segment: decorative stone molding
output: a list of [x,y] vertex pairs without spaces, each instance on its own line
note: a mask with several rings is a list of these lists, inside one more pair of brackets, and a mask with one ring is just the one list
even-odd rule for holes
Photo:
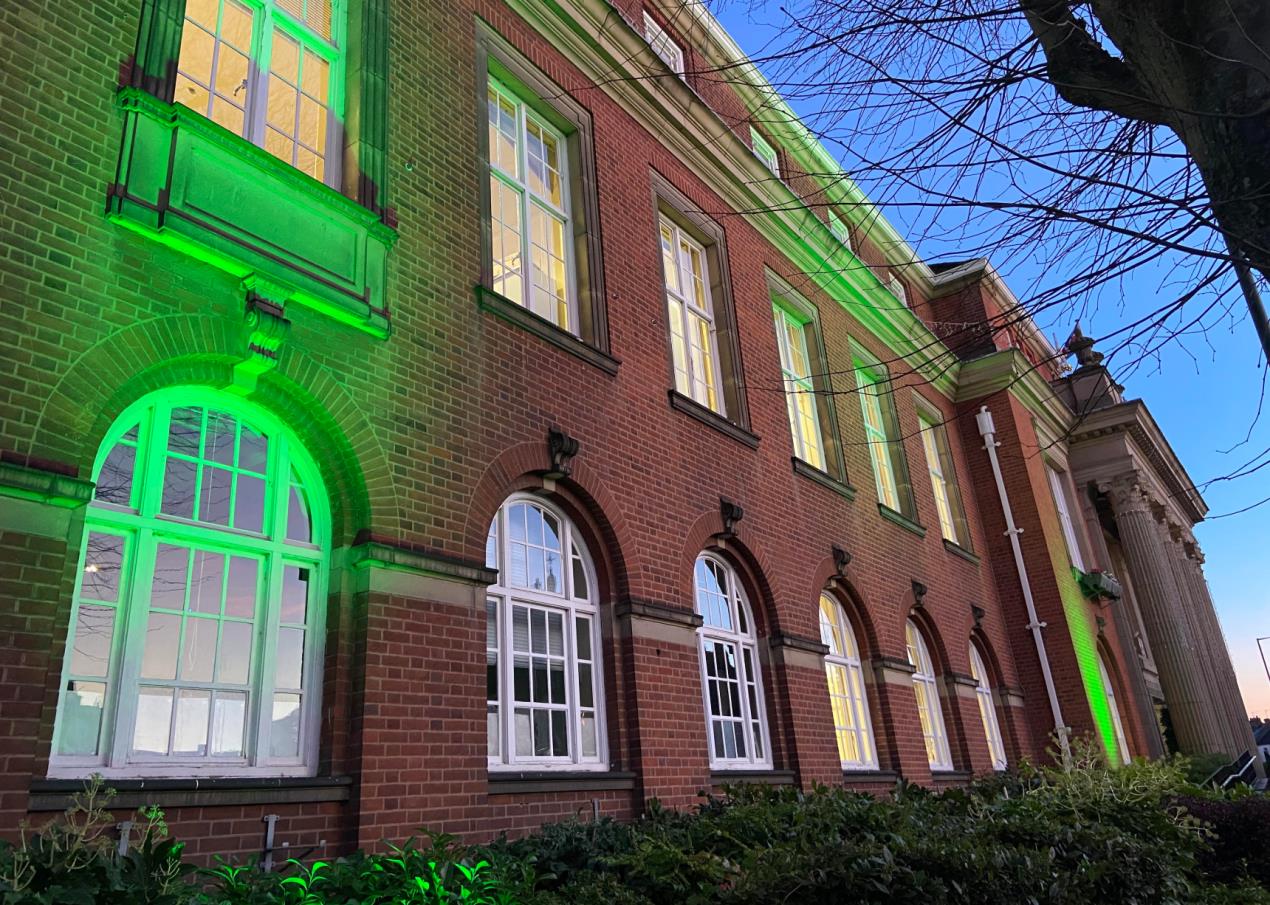
[[580,445],[578,440],[570,436],[557,426],[553,425],[548,430],[547,444],[551,467],[544,477],[552,479],[559,479],[567,477],[571,474],[571,461],[579,453]]
[[926,585],[913,578],[911,583],[915,609],[923,609],[925,597],[928,593],[928,589]]
[[743,507],[726,497],[720,497],[720,513],[723,524],[722,536],[727,537],[735,537],[735,525],[744,517]]
[[845,579],[847,569],[853,559],[852,554],[839,546],[833,545],[831,550],[836,576],[841,579]]
[[278,364],[281,347],[289,335],[291,323],[285,316],[285,304],[291,290],[253,274],[242,281],[246,297],[245,320],[247,329],[246,356],[234,366],[232,388],[247,395],[255,390],[259,376],[275,368]]
[[977,629],[981,628],[982,621],[987,611],[984,608],[971,603],[970,608],[974,627]]
[[694,611],[651,601],[628,598],[619,601],[614,608],[614,614],[619,619],[635,619],[662,623],[694,630],[703,624],[703,618]]
[[498,572],[481,563],[395,545],[372,538],[360,539],[350,550],[347,561],[354,569],[381,569],[444,578],[485,588],[497,580]]
[[916,667],[906,659],[882,655],[870,661],[877,680],[881,683],[912,685],[912,677],[916,671]]
[[39,502],[62,508],[77,508],[91,501],[94,484],[71,475],[37,467],[31,463],[22,464],[0,456],[0,496]]

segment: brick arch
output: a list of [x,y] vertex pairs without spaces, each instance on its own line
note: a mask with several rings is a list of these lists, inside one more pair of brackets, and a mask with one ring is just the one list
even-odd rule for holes
[[[232,385],[233,366],[245,357],[245,325],[227,324],[223,319],[181,314],[154,318],[119,329],[92,346],[60,377],[38,415],[32,442],[33,455],[72,465],[81,477],[89,477],[100,444],[112,424],[128,406],[149,393],[172,386],[191,385],[223,389]],[[377,519],[395,524],[399,514],[393,482],[388,477],[387,457],[363,411],[328,370],[314,363],[301,348],[283,346],[279,368],[262,376],[256,391],[245,398],[271,413],[289,427],[319,466],[331,506],[333,544],[340,545]]]
[[767,576],[772,573],[771,565],[765,554],[735,535],[723,537],[724,527],[721,514],[717,509],[700,514],[687,531],[685,543],[681,550],[679,576],[684,600],[695,601],[693,577],[696,560],[701,553],[709,551],[721,555],[735,567],[741,579],[756,622],[759,636],[768,636],[783,628],[775,602],[775,596]]
[[862,660],[878,656],[883,652],[877,627],[873,619],[864,594],[860,588],[847,577],[839,577],[834,569],[829,577],[821,584],[819,593],[825,593],[842,605],[850,621],[859,646]]
[[917,624],[926,641],[928,650],[933,657],[937,675],[946,675],[952,668],[949,653],[945,642],[943,633],[928,607],[910,607],[904,618],[910,619]]
[[[547,496],[562,506],[583,532],[596,567],[614,600],[628,596],[629,586],[625,554],[631,542],[622,509],[597,472],[582,459],[573,459],[569,477],[556,480]],[[464,535],[463,556],[483,562],[486,539],[491,521],[508,496],[518,491],[544,489],[545,482],[541,474],[551,467],[545,435],[541,443],[525,442],[509,447],[488,464],[469,497]]]

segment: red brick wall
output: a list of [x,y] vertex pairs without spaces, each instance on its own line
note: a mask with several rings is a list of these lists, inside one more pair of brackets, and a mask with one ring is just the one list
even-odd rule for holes
[[[391,255],[392,338],[375,340],[296,305],[280,362],[252,399],[283,417],[319,460],[332,504],[336,545],[365,535],[480,563],[487,525],[501,499],[545,466],[546,428],[556,423],[582,442],[572,478],[560,485],[605,573],[606,609],[632,599],[692,610],[691,562],[717,531],[721,494],[746,508],[735,541],[762,633],[818,638],[817,605],[832,544],[850,551],[856,632],[867,657],[904,657],[903,629],[915,578],[929,587],[924,609],[945,670],[966,675],[973,604],[985,610],[981,629],[1006,685],[1023,687],[1032,714],[1046,711],[990,493],[980,511],[986,464],[967,418],[919,377],[895,364],[896,402],[924,538],[880,518],[852,373],[849,338],[885,361],[893,357],[838,303],[823,296],[677,158],[502,3],[393,0],[390,194],[401,238]],[[135,47],[139,2],[105,0],[88,8],[36,1],[0,7],[0,28],[23,37],[10,51],[25,77],[0,80],[12,164],[0,185],[0,214],[10,251],[0,267],[0,448],[59,461],[88,478],[100,439],[118,412],[148,391],[177,383],[224,385],[242,348],[242,295],[236,279],[105,222],[100,208],[115,167],[121,120],[111,101],[118,71]],[[606,632],[608,721],[614,769],[637,772],[636,790],[505,795],[489,788],[484,760],[484,614],[423,599],[360,593],[349,582],[331,583],[321,772],[356,779],[350,803],[178,809],[168,819],[197,856],[256,852],[264,813],[280,814],[279,834],[297,847],[366,845],[428,827],[482,837],[592,810],[628,817],[650,796],[685,807],[710,783],[696,648],[624,636],[609,612]],[[472,293],[480,272],[473,16],[483,17],[592,114],[611,348],[622,363],[616,378],[476,308]],[[723,225],[730,259],[745,389],[757,451],[668,407],[667,329],[649,178],[654,169]],[[0,541],[0,817],[7,828],[26,810],[26,788],[44,774],[76,562],[64,543],[6,534]],[[764,268],[782,275],[819,307],[853,502],[794,473]],[[823,673],[775,668],[764,677],[777,767],[796,770],[799,783],[840,781]],[[918,431],[914,391],[950,419],[950,443],[980,566],[948,553],[941,541]],[[870,698],[882,766],[923,782],[929,778],[911,688],[873,683]],[[964,702],[947,706],[958,767],[981,770],[987,759],[977,721]],[[690,81],[729,126],[745,118],[728,86],[692,75]],[[1046,729],[1039,716],[1031,727],[1006,726],[1018,752],[1039,756]],[[1011,485],[1022,495],[1044,485],[1012,459]],[[1044,564],[1043,531],[1033,518],[1030,553]]]

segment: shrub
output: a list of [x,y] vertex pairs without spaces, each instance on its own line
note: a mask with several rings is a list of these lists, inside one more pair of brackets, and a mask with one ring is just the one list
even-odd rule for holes
[[1234,791],[1228,795],[1186,796],[1177,799],[1177,803],[1212,830],[1208,847],[1200,854],[1199,865],[1204,876],[1216,882],[1233,882],[1245,875],[1270,889],[1270,797]]

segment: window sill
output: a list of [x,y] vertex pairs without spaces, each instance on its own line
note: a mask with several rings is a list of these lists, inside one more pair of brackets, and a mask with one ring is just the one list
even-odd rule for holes
[[490,795],[615,790],[634,790],[636,774],[632,772],[608,771],[490,771],[488,775],[488,791]]
[[899,778],[899,774],[892,770],[868,769],[858,769],[844,768],[842,772],[844,783],[863,783],[876,782],[895,783]]
[[710,774],[711,783],[717,786],[739,784],[794,785],[795,773],[791,770],[751,769],[713,769]]
[[980,565],[981,561],[980,557],[965,548],[954,542],[945,538],[943,542],[944,547],[949,553],[962,559],[976,566]]
[[839,480],[830,474],[795,456],[791,459],[794,473],[802,476],[826,488],[842,497],[848,501],[854,501],[856,494],[855,488]]
[[671,408],[683,413],[725,434],[752,449],[758,449],[759,438],[746,429],[673,389],[667,391]]
[[584,341],[531,311],[482,285],[477,285],[476,290],[478,306],[483,310],[489,312],[547,342],[598,368],[611,376],[615,376],[618,372],[620,361],[606,352]]
[[969,771],[951,769],[949,770],[932,770],[932,781],[936,783],[945,783],[949,784],[966,783],[973,779],[973,773]]
[[[244,806],[269,804],[344,801],[349,800],[352,778],[347,776],[328,777],[232,778],[198,779],[126,779],[104,780],[104,786],[117,792],[111,803],[111,808],[136,809],[153,805],[165,808],[217,806]],[[84,789],[86,780],[51,779],[32,781],[28,809],[32,811],[62,811],[71,806],[74,795]]]
[[927,529],[919,523],[879,502],[878,507],[879,512],[884,519],[891,522],[920,537],[925,537]]

